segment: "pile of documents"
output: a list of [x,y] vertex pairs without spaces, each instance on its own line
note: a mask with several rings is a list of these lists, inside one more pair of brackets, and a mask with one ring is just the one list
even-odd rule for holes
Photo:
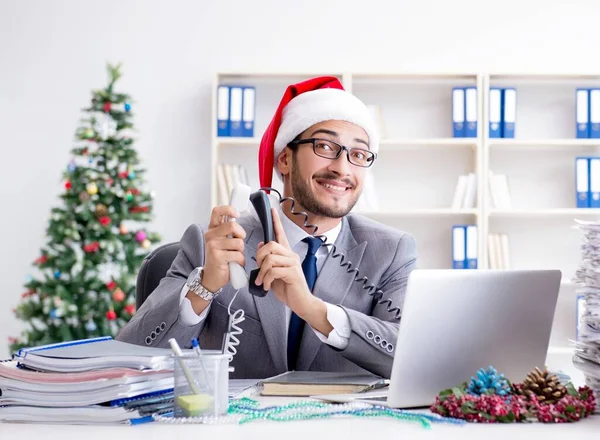
[[174,389],[173,358],[171,350],[139,346],[118,341],[105,337],[24,349],[14,354],[12,360],[0,363],[0,421],[82,424],[125,423],[134,424],[152,420],[151,415],[167,413],[173,410]]
[[[581,247],[582,257],[574,279],[575,282],[583,286],[577,290],[578,295],[582,295],[582,299],[579,312],[577,338],[573,360],[574,366],[583,372],[588,386],[594,390],[596,396],[600,396],[600,222],[581,221],[577,220],[578,228],[583,231],[583,241]],[[600,399],[597,399],[598,405],[600,411]]]

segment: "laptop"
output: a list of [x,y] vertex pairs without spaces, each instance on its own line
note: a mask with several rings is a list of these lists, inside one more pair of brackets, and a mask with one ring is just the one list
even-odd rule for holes
[[383,393],[379,391],[348,395],[313,396],[319,399],[338,402],[361,401],[396,408],[417,408],[430,406],[439,392],[467,381],[481,368],[493,366],[512,382],[521,382],[534,367],[544,367],[560,286],[561,274],[559,270],[479,270],[414,270],[409,276],[392,369],[389,388]]

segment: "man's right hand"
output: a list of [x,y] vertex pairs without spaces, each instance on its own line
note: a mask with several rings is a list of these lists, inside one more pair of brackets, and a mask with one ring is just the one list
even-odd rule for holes
[[209,291],[214,292],[226,285],[230,281],[229,266],[228,262],[236,262],[243,266],[245,265],[244,248],[244,238],[247,236],[245,230],[235,221],[224,222],[224,216],[238,218],[239,215],[232,206],[216,206],[212,211],[208,229],[205,234],[205,259],[204,272],[201,284]]

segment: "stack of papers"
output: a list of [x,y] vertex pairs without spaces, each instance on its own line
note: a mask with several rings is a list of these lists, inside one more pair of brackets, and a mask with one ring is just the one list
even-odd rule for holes
[[108,337],[69,342],[20,350],[11,361],[0,363],[0,421],[82,424],[127,423],[139,423],[154,414],[172,411],[174,395],[173,358],[171,350],[138,346],[117,341]]
[[[581,260],[573,281],[583,286],[577,290],[577,294],[583,296],[582,306],[579,312],[578,332],[573,360],[574,366],[583,372],[587,385],[594,390],[596,396],[600,396],[600,222],[593,222],[576,220],[578,228],[583,231],[583,241],[581,247]],[[600,411],[600,399],[597,399],[598,405]]]

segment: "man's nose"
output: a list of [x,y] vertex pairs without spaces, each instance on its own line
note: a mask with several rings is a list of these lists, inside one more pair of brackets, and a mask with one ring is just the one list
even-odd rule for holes
[[348,151],[343,149],[340,155],[337,159],[332,160],[328,169],[334,172],[339,175],[344,176],[350,174],[352,165],[348,159]]

